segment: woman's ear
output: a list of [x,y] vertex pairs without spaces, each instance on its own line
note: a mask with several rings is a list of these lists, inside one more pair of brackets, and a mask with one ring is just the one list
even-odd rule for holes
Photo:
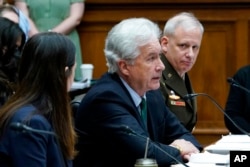
[[65,70],[66,77],[68,77],[70,73],[69,67],[67,66],[66,65]]
[[65,68],[65,72],[69,69],[67,65]]

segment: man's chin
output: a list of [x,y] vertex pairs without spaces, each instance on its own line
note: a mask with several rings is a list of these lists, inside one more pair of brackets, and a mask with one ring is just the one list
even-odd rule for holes
[[155,83],[150,86],[150,90],[155,90],[159,89],[160,85],[159,81],[158,83]]

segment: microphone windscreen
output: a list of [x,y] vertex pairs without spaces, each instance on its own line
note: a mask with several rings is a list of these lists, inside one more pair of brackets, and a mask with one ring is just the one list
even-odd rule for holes
[[194,94],[187,94],[182,98],[186,101],[189,100],[193,98],[199,94],[192,93]]
[[137,134],[128,126],[124,125],[123,124],[120,128],[125,132],[128,134]]
[[183,98],[185,101],[190,99],[190,95],[188,94],[183,97]]
[[234,79],[229,77],[228,79],[227,77],[227,82],[231,84],[235,82]]
[[10,124],[10,128],[14,130],[20,131],[24,130],[24,128],[21,123],[17,122],[16,124],[15,122]]

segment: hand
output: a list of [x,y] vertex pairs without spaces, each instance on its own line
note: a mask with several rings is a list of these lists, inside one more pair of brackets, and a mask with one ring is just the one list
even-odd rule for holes
[[183,139],[178,139],[176,140],[169,145],[176,148],[180,151],[180,153],[181,155],[184,160],[189,160],[191,155],[191,154],[195,153],[199,153],[199,150],[190,142]]

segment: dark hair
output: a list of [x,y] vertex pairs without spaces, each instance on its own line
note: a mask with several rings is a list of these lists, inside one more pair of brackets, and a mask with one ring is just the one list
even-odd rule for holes
[[[72,159],[76,153],[74,148],[76,136],[73,128],[71,106],[70,108],[69,98],[67,90],[67,79],[72,72],[72,68],[75,63],[75,46],[69,38],[61,34],[50,32],[45,33],[40,33],[33,36],[28,40],[23,50],[20,64],[17,91],[0,110],[0,127],[6,125],[11,116],[14,114],[17,109],[27,104],[32,104],[36,107],[40,114],[46,116],[50,121],[55,131],[58,136],[61,149],[65,157]],[[67,66],[69,68],[69,72],[64,70]]]
[[[14,84],[17,80],[17,76],[18,62],[20,58],[20,53],[24,45],[25,41],[25,35],[19,26],[19,25],[8,19],[1,17],[0,18],[0,83],[1,87],[0,92],[0,106],[5,103],[5,102],[13,92],[14,90]],[[21,45],[17,47],[16,45],[17,41],[21,38]]]
[[[16,70],[16,68],[18,63],[17,62],[20,57],[20,53],[25,43],[25,35],[23,31],[21,29],[18,24],[6,18],[0,17],[0,69],[4,71],[4,73],[8,74],[10,74],[6,76],[12,81],[15,81],[15,76],[13,76],[13,70],[17,71]],[[21,39],[21,44],[18,48],[16,45],[16,41],[17,42],[20,37]]]

